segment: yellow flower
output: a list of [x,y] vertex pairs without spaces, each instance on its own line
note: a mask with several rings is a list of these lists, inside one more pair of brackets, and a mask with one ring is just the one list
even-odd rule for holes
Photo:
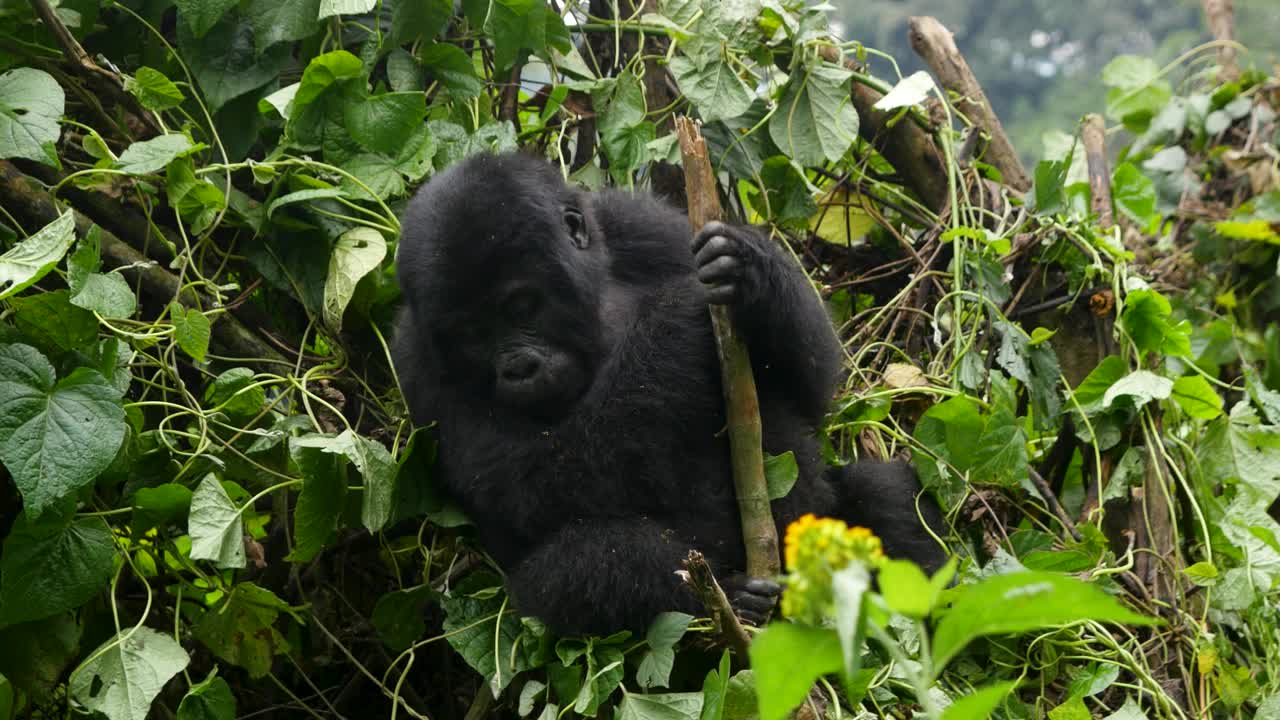
[[849,527],[841,520],[830,518],[819,518],[807,513],[790,524],[785,533],[785,555],[788,572],[787,587],[783,595],[781,608],[784,615],[801,621],[817,624],[834,614],[834,601],[830,576],[854,562],[860,562],[871,568],[877,568],[884,560],[880,539],[864,527]]

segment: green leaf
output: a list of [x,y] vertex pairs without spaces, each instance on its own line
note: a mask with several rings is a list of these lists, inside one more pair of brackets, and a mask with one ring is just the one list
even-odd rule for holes
[[370,532],[378,532],[387,521],[391,513],[397,466],[383,445],[348,430],[336,436],[311,435],[294,439],[290,446],[313,448],[344,456],[356,465],[364,480],[364,492],[362,498],[362,522]]
[[357,227],[346,232],[337,239],[331,256],[324,291],[324,313],[326,323],[335,330],[341,329],[343,315],[360,279],[377,269],[386,255],[386,242],[380,232],[366,227]]
[[174,338],[179,347],[187,354],[198,362],[203,362],[207,353],[211,337],[211,323],[207,316],[195,308],[186,308],[175,301],[168,306],[170,320],[174,327]]
[[5,541],[0,566],[0,627],[40,619],[78,608],[105,588],[113,573],[114,547],[111,530],[101,518],[85,518],[52,530],[30,520],[23,513]]
[[965,696],[958,699],[945,709],[941,717],[942,720],[987,720],[991,714],[1017,685],[1017,681],[1011,681],[980,688]]
[[1108,91],[1106,114],[1111,117],[1128,123],[1139,122],[1138,130],[1144,130],[1148,121],[1170,102],[1172,94],[1168,81],[1161,78],[1159,66],[1151,58],[1131,55],[1122,55],[1109,62],[1102,71],[1103,82],[1112,89]]
[[425,620],[428,604],[437,600],[439,594],[426,585],[421,585],[413,588],[388,592],[378,599],[371,617],[371,622],[384,644],[394,652],[403,652],[424,635],[427,628]]
[[1037,164],[1034,175],[1034,191],[1036,212],[1043,214],[1053,214],[1061,212],[1066,209],[1066,199],[1065,184],[1069,167],[1068,163],[1061,161],[1042,161]]
[[70,304],[68,291],[60,290],[10,299],[16,310],[14,323],[21,334],[32,341],[40,350],[56,355],[80,349],[93,343],[97,335],[98,322],[93,313]]
[[275,199],[267,206],[267,215],[270,219],[279,208],[292,204],[304,202],[309,202],[313,200],[347,197],[347,193],[339,188],[311,188],[285,194]]
[[1068,695],[1075,697],[1090,697],[1101,693],[1113,684],[1119,678],[1120,668],[1117,664],[1097,662],[1099,663],[1091,663],[1073,677],[1068,687]]
[[832,630],[793,624],[773,623],[756,636],[750,647],[750,656],[755,678],[760,720],[782,720],[793,709],[804,701],[813,683],[822,676],[839,672],[844,667],[840,641],[836,633]]
[[1146,370],[1138,370],[1122,378],[1113,384],[1106,392],[1103,397],[1103,407],[1111,407],[1116,399],[1123,396],[1130,397],[1136,407],[1140,407],[1153,400],[1161,400],[1169,398],[1174,385],[1173,381]]
[[70,302],[74,305],[96,313],[106,318],[131,318],[137,310],[137,299],[128,282],[118,272],[111,273],[92,273],[85,277],[80,291],[70,297]]
[[101,267],[100,249],[101,239],[101,229],[96,225],[92,225],[78,244],[75,251],[67,257],[67,285],[72,294],[78,293],[91,273],[98,272]]
[[1156,199],[1156,192],[1154,183],[1132,164],[1126,162],[1117,167],[1112,176],[1112,193],[1116,206],[1124,213],[1137,222],[1144,225],[1150,223],[1155,213]]
[[799,473],[798,465],[793,451],[788,451],[778,455],[766,455],[764,462],[764,471],[768,495],[770,500],[777,500],[787,496],[793,488]]
[[147,140],[133,143],[121,154],[117,163],[117,169],[128,174],[139,175],[153,173],[162,169],[176,158],[188,155],[203,148],[204,144],[196,145],[185,135],[180,133],[171,133]]
[[835,626],[840,643],[843,659],[844,677],[848,680],[854,678],[861,671],[862,651],[865,638],[867,618],[866,609],[868,592],[872,589],[870,571],[861,563],[851,563],[846,567],[832,574],[832,586],[835,609]]
[[496,70],[503,71],[511,68],[523,50],[541,52],[545,51],[548,9],[541,0],[489,0],[488,14],[485,30],[489,32],[494,42],[494,62]]
[[229,593],[225,603],[204,612],[193,628],[194,637],[208,647],[213,654],[227,662],[245,669],[251,678],[262,678],[270,671],[273,656],[288,652],[289,645],[273,624],[281,611],[291,612],[289,607],[270,591],[248,582],[235,585]]
[[199,38],[207,34],[228,11],[237,5],[238,0],[175,0],[179,16],[195,37]]
[[441,604],[446,614],[443,626],[448,642],[474,670],[482,675],[493,690],[499,691],[507,686],[515,674],[528,668],[524,653],[512,652],[516,641],[520,637],[521,629],[518,619],[511,613],[499,614],[506,604],[501,594],[485,594],[478,591],[486,587],[500,587],[502,581],[487,573],[473,573],[453,589],[451,595],[442,599]]
[[726,61],[719,53],[694,59],[681,55],[672,58],[669,66],[683,94],[693,103],[704,122],[737,117],[746,112],[752,101],[750,89],[737,73],[735,64]]
[[111,463],[120,447],[126,429],[120,391],[106,382],[98,372],[81,367],[56,383],[54,369],[43,355],[30,346],[15,344],[0,347],[0,459],[11,474],[26,503],[26,511],[34,519],[65,496],[91,482]]
[[415,2],[398,2],[394,4],[392,18],[392,45],[405,45],[413,43],[420,38],[426,41],[432,40],[446,25],[454,12],[454,3],[450,0],[419,0]]
[[1049,720],[1092,720],[1092,716],[1081,697],[1071,697],[1065,702],[1048,711]]
[[238,418],[250,417],[259,413],[265,401],[265,389],[259,384],[255,383],[253,370],[237,366],[222,373],[206,388],[204,399],[210,409],[216,409]]
[[906,616],[919,619],[926,617],[930,613],[937,598],[935,590],[928,578],[920,568],[909,560],[892,560],[881,566],[878,578],[881,593],[890,609]]
[[185,486],[177,483],[167,483],[151,488],[141,488],[134,494],[132,502],[134,510],[131,526],[134,533],[140,534],[157,527],[162,527],[169,523],[185,525],[193,496],[193,492]]
[[932,77],[927,72],[922,70],[902,79],[886,94],[873,104],[874,109],[887,112],[900,108],[918,105],[924,102],[935,87]]
[[321,0],[318,12],[318,18],[322,20],[328,17],[343,15],[361,15],[369,12],[377,5],[377,0]]
[[[291,42],[307,38],[316,33],[321,27],[319,20],[320,0],[250,0],[244,10],[251,22],[256,50],[260,52],[278,43]],[[416,4],[397,2],[396,7]]]
[[48,700],[58,684],[71,660],[78,654],[81,630],[73,613],[64,613],[40,620],[0,629],[0,646],[7,650],[0,654],[0,674],[17,688],[27,693],[38,701]]
[[420,50],[419,55],[420,61],[433,78],[442,83],[449,91],[451,95],[460,100],[465,100],[479,96],[485,85],[477,74],[470,55],[456,46],[446,43],[434,43]]
[[0,75],[0,158],[22,158],[55,165],[53,147],[60,135],[59,121],[65,109],[65,94],[53,77],[43,71],[21,66]]
[[1098,587],[1068,576],[1036,572],[1017,572],[988,578],[974,585],[962,586],[958,589],[953,604],[938,624],[934,638],[934,666],[941,669],[968,643],[982,635],[1012,634],[1089,620],[1140,625],[1156,624],[1157,620],[1134,613]]
[[666,612],[657,616],[649,626],[646,639],[649,647],[636,672],[636,681],[641,688],[666,687],[675,661],[674,646],[684,634],[693,617],[684,613]]
[[1190,326],[1185,321],[1176,325],[1170,322],[1172,311],[1169,301],[1161,294],[1153,290],[1135,290],[1126,295],[1121,320],[1123,325],[1140,351],[1161,353],[1167,355],[1184,357],[1190,355]]
[[133,76],[124,78],[124,90],[131,92],[146,110],[171,110],[187,99],[173,82],[159,70],[142,65]]
[[88,711],[101,713],[111,720],[146,720],[152,701],[160,692],[168,680],[186,668],[190,660],[185,650],[168,635],[142,626],[129,627],[110,639],[88,656],[88,660],[74,671],[69,682],[70,695],[77,704]]
[[225,17],[200,39],[192,36],[185,25],[179,24],[178,48],[189,66],[212,114],[231,101],[275,81],[283,68],[293,61],[292,48],[283,43],[265,47],[260,53],[255,43],[254,27],[248,18],[232,14]]
[[618,708],[617,720],[698,720],[702,710],[704,698],[700,692],[644,695],[633,693],[626,693]]
[[0,256],[0,299],[10,297],[40,280],[60,261],[75,240],[74,217],[72,211],[66,211],[56,219]]
[[702,691],[704,700],[703,707],[699,720],[724,720],[724,708],[730,677],[730,657],[729,650],[724,650],[717,668],[710,670],[704,679]]
[[815,66],[794,72],[786,84],[783,96],[769,123],[770,136],[781,150],[798,163],[805,166],[820,165],[827,161],[835,162],[842,158],[856,139],[859,127],[859,118],[851,103],[848,84],[853,72],[827,63],[820,63]]
[[289,454],[297,466],[304,482],[294,513],[294,549],[285,559],[294,562],[306,562],[313,558],[335,534],[342,511],[347,488],[346,466],[343,456],[327,452],[316,443],[329,443],[332,439],[317,435],[290,438]]
[[1121,358],[1113,354],[1103,359],[1086,377],[1074,391],[1074,399],[1087,411],[1091,405],[1101,405],[1108,389],[1127,373],[1127,366]]
[[393,155],[402,148],[406,139],[422,124],[426,114],[425,95],[419,91],[382,94],[344,105],[344,116],[346,127],[352,138],[366,147],[377,152]]
[[189,516],[189,534],[191,538],[190,558],[197,560],[208,560],[222,568],[244,568],[246,563],[243,539],[244,531],[241,510],[230,498],[214,474],[210,473],[205,476],[193,494]]
[[227,682],[214,674],[216,667],[205,680],[191,687],[180,703],[177,713],[177,720],[236,720],[236,700]]
[[1223,399],[1203,376],[1198,375],[1182,376],[1172,384],[1172,397],[1185,412],[1192,417],[1204,420],[1212,420],[1222,415],[1223,411]]
[[394,161],[385,155],[374,153],[362,153],[351,158],[344,165],[344,169],[356,177],[368,190],[347,178],[343,179],[341,187],[351,197],[368,200],[375,198],[383,200],[403,194],[405,189],[403,180]]

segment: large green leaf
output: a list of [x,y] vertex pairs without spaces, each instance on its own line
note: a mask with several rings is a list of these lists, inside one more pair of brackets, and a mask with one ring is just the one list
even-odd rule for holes
[[251,678],[262,678],[270,671],[273,657],[288,651],[289,645],[273,624],[281,612],[292,612],[290,608],[273,593],[252,583],[236,584],[229,593],[225,602],[204,612],[195,624],[192,634],[222,660],[245,669]]
[[942,714],[942,720],[987,720],[992,712],[1016,686],[1017,682],[1002,682],[991,686],[981,688],[953,702]]
[[71,296],[70,303],[96,313],[106,318],[131,318],[137,309],[137,298],[129,284],[119,272],[91,273],[85,277],[82,285],[78,292]]
[[449,643],[475,671],[481,674],[495,693],[506,687],[517,672],[527,669],[524,653],[512,651],[521,632],[519,620],[511,613],[499,614],[505,604],[502,595],[478,591],[501,584],[499,579],[485,573],[474,573],[464,580],[441,603],[446,615],[443,625]]
[[364,490],[361,513],[363,525],[372,533],[382,528],[390,516],[396,476],[396,464],[384,446],[372,440],[348,430],[336,436],[313,435],[294,439],[290,444],[291,448],[313,448],[344,456],[356,465],[364,481]]
[[181,349],[198,362],[203,362],[207,353],[211,337],[211,323],[207,316],[195,308],[186,308],[175,301],[168,306],[170,320],[174,327],[174,339]]
[[41,279],[60,261],[75,240],[73,212],[69,210],[0,256],[0,300],[15,294]]
[[192,497],[189,515],[189,534],[191,538],[190,558],[208,560],[223,568],[241,568],[245,566],[246,560],[243,542],[243,524],[241,510],[230,498],[215,475],[210,472],[199,484]]
[[203,147],[193,144],[186,135],[179,133],[171,133],[147,140],[133,143],[121,154],[117,164],[118,169],[126,173],[138,175],[151,173],[161,170],[176,158],[192,153]]
[[344,116],[346,127],[352,138],[364,146],[377,152],[394,155],[402,148],[407,139],[422,123],[426,113],[425,96],[420,92],[393,92],[366,98],[361,102],[351,102],[344,107]]
[[419,50],[419,58],[426,70],[449,90],[450,94],[459,99],[466,99],[478,96],[483,90],[484,84],[477,74],[471,58],[466,52],[454,45],[446,43],[435,43]]
[[701,118],[706,122],[737,117],[745,112],[752,102],[750,89],[736,71],[736,66],[718,55],[696,59],[681,55],[671,59],[670,68],[682,92],[696,107]]
[[232,8],[238,4],[238,0],[175,0],[179,17],[191,31],[196,38],[201,38]]
[[152,702],[169,679],[186,668],[190,660],[188,654],[171,636],[143,626],[126,628],[89,655],[87,661],[73,672],[69,685],[71,697],[78,705],[92,712],[102,713],[110,720],[146,720]]
[[644,655],[636,672],[636,682],[643,688],[666,687],[675,661],[674,646],[684,634],[693,617],[686,614],[675,612],[666,612],[655,618],[648,629],[646,639],[649,649]]
[[40,619],[78,608],[104,588],[113,574],[114,547],[111,530],[101,518],[85,518],[59,527],[49,528],[30,521],[22,515],[5,541],[0,566],[0,626]]
[[648,695],[633,693],[626,693],[618,708],[617,715],[618,720],[698,720],[702,710],[704,699],[702,692],[688,692]]
[[783,623],[773,623],[755,638],[750,647],[751,665],[754,671],[759,702],[759,720],[781,720],[794,708],[803,702],[814,682],[823,675],[839,673],[843,666],[841,644],[836,632],[828,629]]
[[166,76],[158,70],[143,65],[136,72],[133,78],[125,78],[125,88],[135,96],[143,107],[152,110],[161,111],[177,107],[185,100],[185,96],[177,86]]
[[289,452],[303,478],[303,484],[294,513],[294,548],[286,559],[296,562],[305,562],[314,557],[332,537],[338,525],[347,489],[346,465],[344,456],[326,450],[324,446],[334,439],[313,435],[290,439]]
[[961,587],[952,606],[938,624],[934,639],[934,659],[937,668],[943,667],[968,643],[982,635],[1011,634],[1090,620],[1145,625],[1157,623],[1156,619],[1137,614],[1098,587],[1069,576],[1037,572],[1019,572],[991,577],[976,584]]
[[211,673],[205,680],[191,687],[186,696],[181,700],[177,713],[177,720],[236,720],[236,702],[229,685],[221,678]]
[[851,103],[849,84],[852,72],[829,63],[820,63],[811,67],[795,70],[788,81],[783,95],[769,123],[769,135],[783,151],[801,165],[816,166],[828,161],[834,162],[843,157],[857,137],[859,126],[859,118]]
[[[259,52],[278,43],[300,40],[308,37],[320,29],[319,16],[320,0],[249,0],[245,10],[253,29],[256,48]],[[406,4],[415,4],[397,2],[396,7]]]
[[192,37],[185,25],[180,25],[178,34],[179,46],[203,94],[211,112],[215,112],[233,99],[262,87],[275,80],[282,69],[292,61],[292,48],[284,43],[272,45],[261,52],[256,51],[254,27],[248,19],[232,14],[225,17],[211,30],[201,38]]
[[385,257],[387,246],[382,234],[376,230],[365,227],[358,227],[345,232],[334,245],[324,289],[324,314],[326,323],[335,330],[341,329],[343,315],[360,279],[377,268]]
[[55,383],[55,370],[46,358],[30,346],[15,344],[0,347],[0,459],[11,474],[26,503],[26,511],[34,518],[66,495],[93,481],[110,463],[119,449],[126,429],[120,391],[94,370],[79,368]]
[[24,158],[52,165],[54,158],[52,147],[60,135],[59,121],[64,111],[65,95],[58,83],[47,73],[32,68],[20,67],[0,75],[0,158]]

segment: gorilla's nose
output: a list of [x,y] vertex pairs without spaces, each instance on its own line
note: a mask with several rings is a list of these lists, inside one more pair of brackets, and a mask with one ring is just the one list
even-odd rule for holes
[[519,382],[528,380],[534,377],[540,369],[541,364],[540,360],[536,355],[524,353],[506,357],[501,370],[502,380],[509,382]]

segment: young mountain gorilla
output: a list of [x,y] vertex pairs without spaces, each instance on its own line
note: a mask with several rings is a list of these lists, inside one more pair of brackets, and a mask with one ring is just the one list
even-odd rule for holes
[[[822,305],[794,261],[752,228],[716,223],[692,237],[685,215],[647,195],[609,191],[589,194],[566,186],[558,169],[540,159],[510,154],[474,157],[434,177],[416,196],[405,213],[398,269],[405,298],[394,350],[399,376],[415,422],[439,421],[442,482],[477,525],[481,542],[505,572],[517,608],[564,633],[642,629],[659,612],[676,609],[700,615],[701,608],[676,574],[690,548],[705,553],[737,609],[750,620],[771,607],[779,590],[774,582],[742,576],[744,552],[731,474],[717,354],[707,309],[708,302],[730,305],[748,344],[757,383],[767,453],[795,452],[800,475],[790,494],[772,504],[780,528],[806,511],[869,527],[884,540],[886,554],[910,558],[933,571],[945,557],[917,519],[915,474],[906,464],[861,462],[844,468],[823,468],[817,436],[840,373],[842,352]],[[936,505],[922,497],[921,511],[935,528],[942,527]]]

